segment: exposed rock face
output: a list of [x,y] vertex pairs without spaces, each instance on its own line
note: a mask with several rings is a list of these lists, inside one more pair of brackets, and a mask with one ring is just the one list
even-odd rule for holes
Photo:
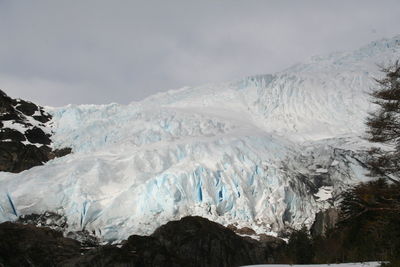
[[[268,256],[271,256],[271,251],[267,244],[239,236],[229,229],[201,217],[187,217],[178,221],[170,222],[159,228],[150,236],[131,236],[120,245],[107,245],[88,250],[82,250],[82,245],[77,241],[62,236],[60,232],[51,229],[6,222],[0,225],[0,266],[237,266],[249,264],[266,263]],[[48,217],[34,217],[25,218],[25,220],[42,221]]]
[[311,232],[312,236],[316,237],[317,236],[324,236],[328,230],[334,228],[339,218],[339,213],[337,209],[333,208],[326,209],[328,210],[317,212],[315,220],[311,228]]
[[0,266],[57,266],[68,259],[80,256],[80,244],[75,240],[63,237],[62,233],[46,228],[38,228],[31,225],[25,225],[7,222],[0,225]]
[[92,251],[76,259],[72,259],[68,264],[82,266],[169,266],[239,266],[249,264],[266,263],[271,252],[267,245],[252,239],[240,237],[228,228],[200,217],[186,217],[178,221],[172,221],[160,227],[150,237],[136,236],[132,236],[119,248],[112,246],[105,246]]
[[226,227],[231,230],[240,235],[256,236],[257,234],[254,230],[248,227],[238,228],[235,225],[231,224]]
[[33,214],[20,216],[16,222],[19,223],[32,225],[38,227],[46,227],[56,231],[64,233],[64,236],[71,238],[80,242],[82,248],[91,248],[96,247],[100,244],[98,238],[91,234],[87,231],[83,230],[72,232],[67,232],[68,224],[66,217],[56,213],[48,211],[42,214]]
[[51,115],[45,112],[43,108],[32,103],[19,99],[13,99],[0,90],[0,171],[12,172],[17,173],[35,166],[40,165],[55,157],[66,155],[72,151],[68,148],[54,151],[50,148],[51,140]]
[[50,228],[59,232],[63,232],[64,230],[67,226],[67,221],[65,217],[55,213],[51,212],[46,212],[42,214],[33,214],[21,216],[18,218],[17,222],[23,224],[27,224],[32,225],[38,227],[46,227]]
[[5,94],[4,92],[0,90],[0,117],[1,121],[11,121],[14,123],[21,124],[21,126],[33,126],[32,122],[29,121],[29,117],[33,118],[34,120],[39,122],[43,124],[48,122],[51,120],[51,116],[47,112],[46,113],[42,107],[38,106],[33,103],[29,102],[19,99],[13,99]]
[[243,238],[237,235],[232,231],[220,225],[199,217],[187,217],[177,221],[172,221],[157,229],[152,235],[160,241],[167,249],[171,253],[175,253],[179,258],[192,263],[192,266],[238,266],[248,264],[264,263],[267,262],[267,251],[260,243],[254,240]]
[[20,142],[0,142],[0,171],[12,172],[17,173],[35,166],[40,165],[49,160],[48,155],[49,150],[46,146],[38,147],[31,145],[25,145]]
[[79,257],[72,258],[66,262],[62,262],[61,266],[94,266],[98,267],[113,266],[121,266],[140,267],[145,266],[158,267],[169,266],[173,267],[184,266],[196,266],[189,262],[185,262],[178,258],[173,254],[172,254],[155,238],[147,236],[142,236],[132,235],[121,247],[106,245],[92,250]]

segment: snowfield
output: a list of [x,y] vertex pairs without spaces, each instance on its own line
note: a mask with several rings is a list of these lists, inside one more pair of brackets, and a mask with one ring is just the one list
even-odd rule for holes
[[284,266],[291,267],[376,267],[380,266],[380,263],[378,262],[367,262],[365,263],[353,263],[333,264],[317,264],[293,265],[276,264],[262,265],[250,265],[248,266],[267,267],[286,267]]
[[69,230],[85,229],[108,241],[122,240],[133,234],[150,234],[160,225],[187,215],[199,215],[225,225],[234,224],[251,227],[257,232],[275,234],[287,226],[298,227],[311,224],[317,211],[335,203],[338,194],[348,185],[367,180],[362,162],[362,151],[370,145],[362,140],[366,112],[372,109],[366,92],[375,85],[372,77],[381,77],[377,65],[400,57],[400,36],[375,42],[352,52],[336,53],[323,57],[316,57],[278,73],[249,77],[239,81],[168,91],[128,105],[71,105],[59,108],[46,107],[46,111],[53,115],[53,148],[72,147],[74,153],[18,174],[0,173],[0,221],[14,220],[20,215],[52,211],[67,216]]

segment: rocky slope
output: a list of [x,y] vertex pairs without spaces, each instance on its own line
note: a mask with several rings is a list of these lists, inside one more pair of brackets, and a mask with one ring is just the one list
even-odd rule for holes
[[0,266],[143,266],[187,266],[200,267],[213,266],[228,267],[249,264],[265,263],[272,259],[272,249],[269,244],[238,236],[232,231],[220,225],[199,217],[187,217],[177,221],[170,222],[156,230],[151,236],[131,236],[120,245],[107,245],[88,250],[83,249],[78,241],[63,237],[62,233],[48,228],[40,228],[32,226],[6,222],[0,225]]
[[50,146],[51,142],[51,125],[52,116],[46,112],[43,108],[33,103],[18,99],[12,99],[0,90],[0,171],[17,173],[35,166],[41,165],[53,158],[67,154],[71,152],[69,148],[58,150],[53,150]]

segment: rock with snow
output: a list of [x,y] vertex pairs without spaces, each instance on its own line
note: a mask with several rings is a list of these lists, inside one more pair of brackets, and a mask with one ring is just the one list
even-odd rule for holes
[[57,151],[53,151],[51,147],[52,123],[52,116],[41,107],[33,103],[18,99],[13,99],[0,90],[0,171],[11,172],[17,173],[31,168],[40,165],[57,156]]

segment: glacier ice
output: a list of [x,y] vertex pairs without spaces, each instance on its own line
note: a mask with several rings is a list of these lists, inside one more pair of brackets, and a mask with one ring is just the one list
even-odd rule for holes
[[372,78],[380,75],[376,64],[400,56],[399,36],[370,44],[353,52],[337,53],[323,57],[318,57],[275,74],[254,76],[238,81],[168,91],[128,105],[73,105],[46,109],[53,117],[53,147],[72,147],[74,153],[18,174],[0,173],[0,221],[14,220],[20,215],[50,211],[67,216],[69,230],[87,229],[107,241],[121,240],[132,234],[149,234],[162,223],[188,215],[199,215],[226,225],[248,226],[259,232],[278,232],[287,226],[299,227],[303,224],[310,225],[317,211],[334,203],[339,193],[350,184],[366,181],[362,150],[370,145],[361,139],[366,112],[371,109],[366,91],[375,84]]

